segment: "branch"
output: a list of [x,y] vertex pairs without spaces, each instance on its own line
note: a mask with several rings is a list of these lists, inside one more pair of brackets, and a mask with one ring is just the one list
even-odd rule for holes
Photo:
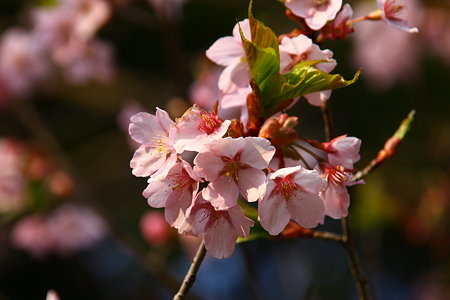
[[415,110],[412,110],[408,115],[402,122],[392,137],[387,140],[384,145],[383,149],[378,152],[377,157],[370,162],[365,168],[355,174],[352,179],[353,181],[357,181],[364,178],[371,172],[377,168],[386,160],[391,157],[395,154],[397,149],[401,143],[403,139],[409,130],[412,122],[414,118]]
[[[359,297],[360,300],[370,300],[371,298],[369,292],[368,282],[363,273],[361,269],[354,245],[351,227],[349,221],[347,217],[341,219],[342,231],[342,243],[346,252],[347,256],[347,260],[351,271],[352,276],[355,282]],[[335,131],[332,116],[331,108],[328,101],[321,106],[325,130],[326,141],[330,141],[335,135]]]
[[187,273],[179,290],[175,296],[174,296],[173,300],[179,300],[184,299],[191,288],[192,287],[201,264],[206,254],[206,250],[205,245],[203,239],[192,262],[188,272]]

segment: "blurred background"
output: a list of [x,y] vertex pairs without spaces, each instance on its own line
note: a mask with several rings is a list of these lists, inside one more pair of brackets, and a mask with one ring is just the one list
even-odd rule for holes
[[[221,37],[231,35],[235,22],[246,18],[248,1],[238,0],[147,0],[65,0],[69,9],[56,10],[62,4],[55,0],[0,0],[0,299],[45,299],[48,290],[54,289],[62,299],[171,299],[187,270],[198,243],[197,239],[181,237],[165,223],[163,212],[150,208],[141,194],[146,186],[146,179],[132,176],[129,163],[135,148],[127,133],[129,116],[140,111],[154,112],[156,106],[165,109],[174,117],[180,116],[193,101],[207,107],[217,96],[217,71],[204,55],[206,49]],[[334,72],[350,78],[358,68],[364,69],[360,80],[350,87],[333,92],[331,100],[337,132],[362,139],[361,160],[355,167],[362,168],[371,161],[410,110],[416,109],[416,116],[412,128],[395,156],[366,178],[366,184],[351,188],[352,199],[350,213],[360,260],[376,299],[450,300],[450,88],[450,2],[441,0],[425,1],[404,0],[410,25],[419,27],[419,34],[408,34],[391,28],[381,22],[355,23],[355,32],[345,40],[325,41],[320,48],[332,50],[339,65]],[[331,242],[307,239],[278,241],[258,240],[238,245],[231,259],[217,260],[207,255],[189,299],[356,299],[356,292],[342,247]],[[284,16],[284,5],[274,0],[255,0],[254,15],[279,34],[290,32],[296,25]],[[289,113],[300,117],[299,134],[324,141],[320,109],[301,100]],[[376,1],[350,1],[356,18],[376,9]],[[340,232],[340,222],[328,218],[322,229]]]

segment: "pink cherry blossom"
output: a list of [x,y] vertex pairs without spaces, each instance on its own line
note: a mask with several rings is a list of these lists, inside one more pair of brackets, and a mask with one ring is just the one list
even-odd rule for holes
[[75,84],[83,84],[90,80],[96,80],[100,82],[106,82],[110,81],[114,74],[113,57],[113,49],[109,44],[96,40],[91,41],[87,43],[77,40],[73,40],[71,44],[66,47],[55,49],[54,56],[55,61],[63,70],[64,75],[67,80]]
[[147,242],[151,245],[160,246],[165,244],[169,240],[171,233],[170,227],[165,220],[163,213],[158,211],[149,211],[144,214],[141,218],[140,223],[140,229],[143,236]]
[[11,234],[12,243],[15,247],[26,251],[35,258],[39,259],[43,258],[51,253],[54,247],[54,240],[48,229],[46,217],[39,215],[30,215],[21,219],[15,224]]
[[285,0],[285,6],[289,9],[296,15],[305,19],[306,24],[313,30],[319,30],[329,21],[333,20],[338,12],[341,8],[342,4],[342,0]]
[[191,230],[190,234],[197,236],[203,236],[206,248],[209,253],[216,258],[227,258],[231,256],[234,250],[236,241],[238,237],[248,237],[250,228],[255,224],[252,220],[246,217],[242,211],[241,207],[237,204],[225,210],[216,210],[211,204],[203,198],[201,193],[199,193],[192,207],[188,211],[188,217],[186,221],[190,226]]
[[64,256],[73,254],[77,251],[87,249],[104,238],[108,232],[108,227],[106,223],[96,212],[85,206],[71,204],[67,204],[56,209],[48,218],[47,223],[48,230],[53,239],[54,245],[53,251]]
[[231,122],[230,120],[223,121],[218,117],[217,106],[209,113],[195,105],[186,111],[180,119],[176,122],[174,134],[174,147],[179,154],[185,150],[201,152],[205,148],[208,143],[221,138],[225,135]]
[[359,152],[361,144],[361,140],[357,138],[353,137],[348,137],[345,135],[335,138],[328,143],[324,143],[325,149],[327,153],[327,159],[330,164],[335,165],[341,165],[348,169],[352,169],[355,162],[359,161],[360,157]]
[[[336,61],[332,58],[333,52],[327,49],[322,51],[317,45],[313,43],[311,39],[304,35],[300,35],[294,38],[284,37],[282,40],[279,48],[280,50],[280,63],[281,73],[286,73],[288,72],[299,63],[304,61],[321,60],[325,60],[330,62],[317,64],[316,67],[321,70],[328,73],[332,71],[336,66]],[[309,94],[304,96],[312,106],[321,106],[324,102],[328,100],[331,94],[330,90],[323,91]]]
[[39,43],[35,43],[34,36],[20,29],[13,28],[5,32],[1,39],[0,52],[0,77],[4,86],[9,94],[18,97],[24,96],[30,92],[36,85],[49,75],[50,70],[49,65],[49,61],[45,56],[45,52],[39,47]]
[[320,172],[322,173],[322,177],[326,180],[328,184],[326,189],[320,193],[322,199],[325,206],[325,214],[335,219],[339,219],[348,216],[348,208],[350,204],[350,197],[346,186],[348,186],[363,183],[363,181],[354,182],[351,178],[352,174],[349,170],[340,165],[320,164]]
[[410,27],[405,20],[402,19],[398,16],[405,7],[402,5],[396,4],[396,0],[377,0],[378,7],[381,11],[381,16],[384,21],[390,26],[397,29],[407,32],[412,33],[417,33],[418,31],[417,27]]
[[323,222],[325,209],[319,193],[326,188],[326,184],[319,174],[316,170],[308,170],[298,165],[297,167],[283,168],[268,176],[267,189],[263,198],[260,199],[258,210],[262,226],[272,235],[277,235],[284,229],[291,219],[306,228],[312,228]]
[[142,145],[136,151],[130,163],[134,176],[146,177],[151,175],[156,172],[157,174],[165,171],[171,168],[177,161],[178,157],[173,144],[171,131],[174,131],[174,123],[165,111],[157,108],[155,115],[141,112],[131,117],[131,123],[129,127],[129,133],[133,140]]
[[249,20],[246,19],[236,24],[233,30],[233,36],[229,36],[218,39],[206,52],[208,58],[217,64],[225,67],[219,78],[218,86],[222,92],[227,93],[235,92],[239,88],[244,88],[248,87],[250,79],[250,74],[247,63],[245,60],[246,56],[239,30],[239,26],[247,39],[250,39],[250,29]]
[[44,300],[60,300],[60,298],[55,290],[50,290],[47,292],[46,299]]
[[199,153],[194,160],[195,165],[194,169],[197,174],[210,182],[208,186],[202,190],[203,197],[212,203],[212,205],[218,209],[228,209],[236,204],[239,193],[249,201],[256,201],[264,193],[266,176],[262,169],[267,167],[275,152],[275,149],[268,140],[262,138],[250,137],[235,139],[229,137],[211,142],[207,147],[208,151]]
[[[357,29],[354,34],[354,54],[351,56],[354,61],[354,65],[363,69],[368,84],[376,91],[385,90],[400,82],[410,82],[417,78],[419,68],[420,42],[415,35],[411,35],[378,22],[362,22],[358,24]],[[414,1],[409,2],[408,16],[414,16],[415,19],[420,19],[421,15],[421,9],[417,5],[413,5]],[[373,8],[371,6],[361,5],[355,8],[357,15],[364,15]]]
[[194,173],[191,166],[186,162],[182,160],[173,166],[167,171],[157,176],[151,177],[148,182],[149,183],[148,187],[144,190],[143,194],[148,200],[148,204],[153,207],[158,208],[165,207],[165,217],[167,222],[173,227],[178,228],[184,220],[186,211],[192,203],[193,199],[199,188],[199,182],[204,181]]

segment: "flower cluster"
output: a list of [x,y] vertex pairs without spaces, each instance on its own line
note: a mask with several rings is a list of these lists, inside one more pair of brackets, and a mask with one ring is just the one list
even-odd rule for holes
[[107,1],[101,0],[59,0],[56,6],[37,8],[31,12],[31,23],[32,27],[30,31],[20,28],[10,28],[3,35],[0,42],[0,84],[4,89],[9,98],[24,97],[34,88],[53,75],[55,66],[61,70],[64,78],[73,83],[78,84],[91,80],[105,81],[110,79],[113,75],[112,56],[112,49],[110,45],[95,38],[96,31],[109,20],[111,9]]
[[[165,111],[157,108],[155,115],[140,112],[132,116],[129,131],[131,138],[140,145],[130,163],[134,176],[149,177],[148,186],[143,193],[152,207],[165,209],[165,218],[169,225],[178,229],[179,233],[202,237],[209,253],[217,258],[229,257],[233,252],[238,237],[247,238],[256,222],[271,235],[279,235],[292,220],[304,228],[313,228],[324,222],[325,216],[338,219],[348,216],[350,198],[347,187],[359,183],[353,180],[354,165],[359,159],[360,139],[343,135],[324,142],[309,139],[297,133],[298,118],[284,112],[304,96],[311,105],[325,107],[333,89],[347,86],[357,79],[346,81],[339,75],[329,74],[337,65],[330,50],[323,50],[316,44],[316,40],[344,38],[353,31],[352,8],[346,3],[340,13],[343,1],[307,1],[285,0],[289,13],[308,26],[277,37],[270,29],[253,17],[250,6],[248,18],[235,25],[232,36],[219,38],[206,52],[207,57],[222,68],[217,71],[206,72],[192,94],[206,107],[212,107],[210,112],[195,104],[185,112],[183,116],[173,121]],[[228,119],[223,116],[231,111],[241,111],[237,119]],[[379,20],[394,16],[377,11]],[[211,105],[215,99],[205,99],[205,94],[220,100]],[[371,20],[376,19],[371,13]]]

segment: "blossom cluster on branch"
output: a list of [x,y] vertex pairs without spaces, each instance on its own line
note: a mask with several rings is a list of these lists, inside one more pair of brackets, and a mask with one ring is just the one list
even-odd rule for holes
[[[342,1],[285,1],[287,15],[300,23],[298,28],[279,37],[268,27],[253,17],[250,3],[249,18],[235,24],[233,35],[218,39],[206,52],[208,58],[223,68],[217,76],[218,100],[209,112],[195,104],[174,122],[164,110],[157,108],[155,114],[139,113],[132,116],[129,131],[131,138],[140,145],[130,163],[134,176],[149,177],[147,187],[143,193],[151,207],[165,208],[165,220],[181,234],[203,237],[207,251],[216,258],[225,258],[232,255],[238,237],[249,238],[253,230],[261,230],[271,235],[279,235],[292,220],[304,228],[313,228],[324,222],[325,215],[337,219],[347,217],[350,199],[347,187],[361,182],[352,180],[355,164],[360,158],[359,153],[361,142],[358,138],[345,135],[323,142],[306,138],[297,132],[298,118],[285,112],[303,97],[312,105],[324,108],[331,95],[331,90],[348,86],[357,80],[359,71],[352,80],[346,80],[340,75],[329,74],[337,65],[331,50],[322,50],[317,43],[325,39],[344,38],[354,31],[351,6],[346,3],[342,9]],[[363,18],[367,20],[385,20],[388,24],[409,32],[414,32],[396,17],[401,8],[392,1],[379,1],[379,9]],[[219,112],[225,112],[230,108],[241,113],[236,119],[224,119]]]

